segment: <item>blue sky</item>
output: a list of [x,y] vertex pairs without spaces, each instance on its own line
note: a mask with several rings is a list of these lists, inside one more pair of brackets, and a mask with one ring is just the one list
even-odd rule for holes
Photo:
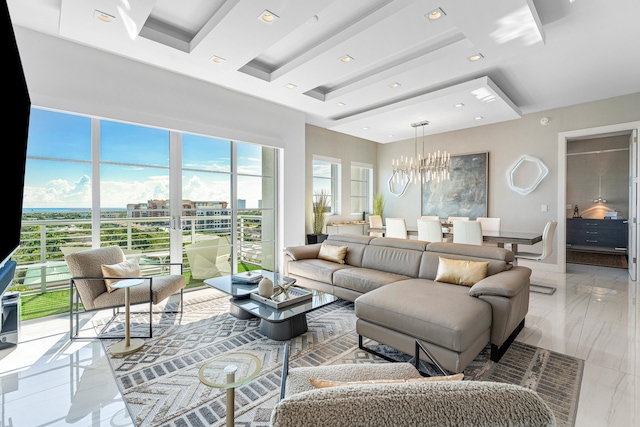
[[[25,177],[24,208],[89,208],[91,204],[91,118],[77,116],[33,108],[30,121],[27,168]],[[102,120],[100,129],[101,147],[100,157],[102,162],[110,162],[100,167],[101,203],[104,208],[125,208],[128,203],[139,203],[154,199],[169,199],[169,131]],[[183,199],[206,201],[231,201],[230,181],[230,142],[226,140],[183,134],[183,179]],[[262,168],[262,147],[241,142],[238,146],[238,172],[259,176]],[[261,197],[263,178],[254,177],[239,178],[237,198],[247,200],[247,208],[256,208]]]

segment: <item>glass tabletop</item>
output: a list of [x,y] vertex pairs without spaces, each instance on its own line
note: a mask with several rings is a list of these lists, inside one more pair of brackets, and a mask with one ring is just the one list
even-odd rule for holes
[[249,353],[235,352],[229,352],[216,357],[204,363],[200,369],[198,375],[201,382],[206,385],[211,387],[223,389],[235,388],[247,383],[258,375],[262,367],[261,361],[255,356]]
[[128,288],[139,285],[143,283],[144,283],[144,279],[125,279],[117,281],[111,284],[111,288],[119,289],[123,289]]
[[[233,275],[228,275],[204,280],[204,284],[211,286],[228,294],[235,298],[249,298],[250,294],[258,289],[258,283],[247,283],[235,282],[233,279]],[[270,278],[275,285],[286,280],[287,278],[283,274],[272,272],[265,270],[252,270],[252,274],[261,274],[265,277]]]

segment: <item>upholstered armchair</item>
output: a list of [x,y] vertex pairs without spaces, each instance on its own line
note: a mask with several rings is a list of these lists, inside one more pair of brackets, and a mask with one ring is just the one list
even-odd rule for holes
[[[70,284],[70,339],[106,338],[111,339],[124,337],[111,334],[105,332],[109,326],[115,319],[119,313],[118,308],[125,306],[125,289],[115,289],[108,286],[110,282],[126,279],[142,279],[143,283],[130,289],[130,305],[149,303],[149,330],[148,335],[139,338],[148,338],[152,336],[152,324],[153,306],[161,303],[174,294],[180,292],[180,300],[178,309],[171,311],[168,304],[164,311],[171,313],[182,312],[183,298],[183,290],[186,285],[186,280],[182,273],[182,263],[152,263],[159,266],[180,266],[180,274],[168,274],[151,277],[142,277],[141,271],[138,265],[137,259],[127,259],[120,246],[109,246],[67,254],[65,259],[71,275]],[[79,336],[80,325],[79,316],[81,311],[95,311],[104,309],[113,309],[113,316],[96,336]]]
[[478,427],[519,426],[551,427],[556,425],[555,415],[535,391],[519,386],[505,383],[478,381],[462,381],[459,375],[424,378],[413,365],[405,362],[391,363],[370,363],[288,368],[288,343],[285,348],[281,397],[271,414],[271,427],[336,427],[367,426],[411,427],[474,426]]

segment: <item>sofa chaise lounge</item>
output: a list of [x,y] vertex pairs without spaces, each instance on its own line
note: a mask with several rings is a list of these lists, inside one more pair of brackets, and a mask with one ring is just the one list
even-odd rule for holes
[[[412,355],[417,339],[444,368],[451,372],[460,372],[490,343],[492,360],[498,361],[523,327],[529,304],[530,268],[512,265],[514,257],[511,251],[497,247],[435,242],[344,234],[331,235],[321,244],[285,248],[284,270],[286,275],[296,279],[299,286],[323,291],[354,302],[357,332],[362,346],[362,338],[366,337]],[[452,284],[460,280],[468,286]]]

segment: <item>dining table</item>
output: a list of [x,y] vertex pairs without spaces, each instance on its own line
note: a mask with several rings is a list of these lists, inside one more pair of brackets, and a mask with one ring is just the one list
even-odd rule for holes
[[[533,245],[542,241],[542,232],[505,231],[483,231],[483,242],[496,243],[498,247],[504,247],[505,244],[510,244],[512,252],[516,253],[519,244],[526,245]],[[453,226],[445,224],[443,227],[443,237],[449,237],[453,236]],[[418,230],[417,226],[407,226],[407,236],[418,236]],[[369,227],[368,231],[371,233],[373,232],[384,233],[386,228],[375,228]]]

